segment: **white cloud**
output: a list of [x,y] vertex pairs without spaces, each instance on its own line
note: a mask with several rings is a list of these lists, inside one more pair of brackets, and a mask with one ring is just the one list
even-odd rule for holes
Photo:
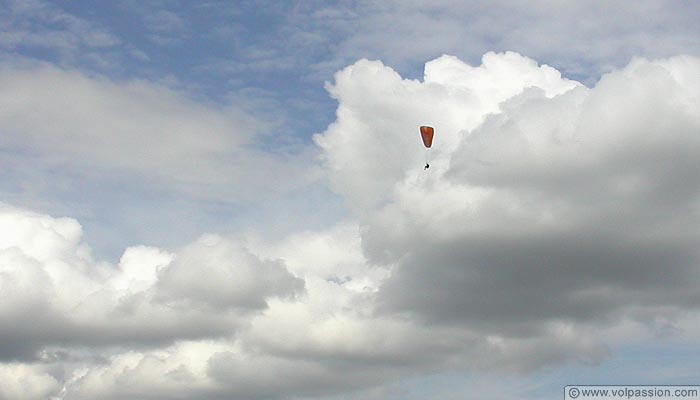
[[[121,399],[147,394],[160,398],[284,398],[289,395],[325,396],[372,387],[404,377],[455,366],[478,368],[521,368],[513,363],[513,354],[544,364],[562,360],[562,353],[574,355],[599,349],[569,328],[552,328],[559,347],[534,339],[485,338],[468,329],[417,324],[412,318],[375,315],[374,295],[389,271],[379,266],[368,266],[361,254],[357,227],[349,223],[325,232],[305,232],[278,243],[254,243],[247,247],[241,242],[209,234],[173,254],[146,246],[128,247],[117,266],[95,263],[81,239],[79,223],[69,218],[55,218],[5,206],[1,214],[2,230],[24,232],[19,240],[6,240],[0,250],[0,282],[4,296],[0,316],[4,329],[0,335],[0,365],[4,374],[19,386],[4,386],[6,398]],[[282,259],[270,263],[253,255],[262,250]],[[190,276],[188,286],[169,278],[169,274]],[[289,268],[304,279],[294,277],[284,268],[288,258]],[[488,356],[492,361],[486,365],[478,361]],[[343,255],[329,254],[325,245]],[[334,279],[344,271],[343,279]]]
[[3,383],[0,387],[0,399],[7,400],[46,399],[60,388],[60,382],[42,367],[36,367],[17,364],[8,364],[6,365],[0,365],[0,379]]
[[[264,395],[279,396],[287,392],[324,394],[373,385],[422,365],[440,363],[435,351],[445,355],[455,344],[437,343],[426,347],[420,343],[434,340],[434,332],[415,327],[408,321],[372,318],[372,296],[383,274],[365,269],[359,250],[357,231],[348,225],[323,233],[305,233],[278,244],[272,253],[286,255],[306,280],[291,276],[282,260],[260,259],[241,242],[209,234],[173,254],[151,247],[139,246],[126,249],[117,267],[92,261],[89,250],[82,242],[80,225],[73,219],[51,217],[3,205],[0,215],[0,231],[22,233],[4,238],[0,250],[0,282],[4,298],[0,314],[4,329],[0,335],[0,356],[9,375],[31,374],[21,380],[31,386],[19,397],[39,398],[47,392],[62,399],[99,398],[121,398],[149,393],[166,398],[205,398],[211,395],[260,397]],[[324,242],[336,249],[343,249],[347,259],[332,254],[316,259],[316,255],[325,253]],[[293,252],[293,246],[305,246],[304,238],[314,237],[318,244],[305,252]],[[342,280],[333,279],[348,261],[357,263]],[[48,378],[41,368],[56,372]],[[325,265],[305,266],[310,260]],[[271,245],[257,244],[258,249]]]
[[108,50],[121,45],[121,40],[107,30],[95,24],[65,12],[52,4],[37,0],[21,1],[10,0],[0,15],[4,25],[0,35],[0,47],[9,50],[15,50],[23,47],[45,49],[55,51],[63,61],[74,61],[81,51],[93,51]]
[[180,302],[192,302],[194,306],[203,305],[218,310],[232,308],[257,309],[266,308],[266,299],[271,296],[292,296],[303,291],[304,281],[292,276],[282,262],[260,259],[248,251],[243,246],[213,235],[200,238],[197,242],[182,249],[173,262],[158,274],[158,290],[165,300],[176,304]]
[[[216,245],[207,245],[211,238],[205,238],[173,255],[154,248],[140,247],[127,249],[118,267],[94,262],[80,237],[80,227],[75,220],[53,218],[3,206],[0,215],[1,232],[21,232],[18,237],[0,242],[0,265],[3,302],[0,306],[0,318],[6,328],[1,334],[0,356],[4,359],[37,359],[42,350],[64,345],[108,347],[129,344],[136,347],[166,344],[179,339],[216,337],[233,335],[241,322],[252,313],[267,308],[267,299],[277,297],[286,298],[302,291],[304,283],[288,273],[282,263],[261,260],[238,245],[220,237]],[[182,285],[182,275],[190,278],[190,285]]]
[[[359,210],[364,254],[371,263],[395,265],[392,274],[379,289],[377,303],[383,315],[409,315],[430,326],[458,326],[483,338],[498,337],[507,342],[502,363],[525,369],[578,357],[600,360],[600,344],[583,345],[585,337],[562,341],[562,348],[537,344],[558,342],[560,324],[582,331],[603,327],[628,318],[656,318],[659,312],[697,310],[695,281],[700,273],[696,249],[699,195],[695,171],[700,127],[698,74],[700,62],[691,56],[658,61],[636,60],[625,69],[605,75],[593,89],[562,79],[557,72],[512,53],[485,55],[483,65],[474,68],[447,56],[428,63],[424,82],[405,80],[382,63],[361,61],[338,73],[330,92],[339,101],[337,121],[316,141],[322,146],[334,189]],[[422,151],[417,126],[426,123],[437,127],[430,170],[422,170]]]
[[[697,331],[697,225],[700,195],[694,172],[700,117],[698,105],[700,61],[690,56],[657,61],[637,60],[625,69],[604,76],[593,89],[562,78],[555,70],[513,53],[491,53],[475,68],[446,55],[428,63],[425,81],[406,80],[383,64],[364,60],[339,72],[330,92],[339,102],[338,120],[316,139],[322,147],[333,187],[355,208],[358,222],[346,221],[326,230],[298,232],[274,241],[260,236],[230,237],[208,234],[174,251],[145,246],[128,247],[117,266],[94,261],[82,239],[80,224],[71,218],[56,218],[6,206],[0,209],[0,231],[20,234],[0,236],[0,284],[5,300],[1,309],[0,362],[7,376],[26,377],[25,398],[120,399],[148,395],[157,398],[321,398],[374,387],[418,375],[453,370],[526,372],[570,362],[593,366],[610,356],[621,337],[645,340],[650,332],[660,336]],[[417,126],[427,120],[437,127],[431,168],[425,172]]]
[[183,193],[191,197],[239,202],[268,197],[298,188],[314,179],[310,168],[297,160],[309,155],[304,151],[274,154],[257,149],[259,134],[267,128],[265,124],[233,107],[220,107],[199,103],[168,87],[144,81],[114,82],[102,77],[89,76],[79,72],[46,65],[4,65],[0,82],[0,126],[4,132],[1,144],[6,150],[22,155],[35,173],[57,175],[56,170],[62,170],[61,178],[76,186],[76,179],[110,180],[116,177],[127,177],[134,186],[147,185],[156,189]]
[[305,231],[293,233],[278,241],[272,242],[257,235],[248,238],[249,244],[256,254],[263,254],[283,260],[292,273],[305,279],[322,279],[326,281],[341,284],[345,287],[359,292],[376,290],[388,273],[386,269],[381,267],[367,268],[367,261],[362,253],[359,226],[353,222],[342,222],[327,230],[319,231]]
[[[257,243],[248,247],[243,242],[209,234],[173,253],[146,246],[128,247],[117,266],[94,262],[82,241],[80,225],[73,219],[51,217],[5,206],[0,214],[0,232],[22,231],[18,239],[6,239],[0,249],[0,284],[3,294],[0,322],[6,327],[0,334],[0,363],[12,376],[31,375],[19,381],[29,384],[21,398],[42,398],[46,392],[61,399],[122,398],[149,394],[165,398],[202,398],[239,396],[251,398],[282,397],[289,393],[323,395],[364,388],[443,364],[450,354],[460,349],[463,334],[417,326],[409,320],[373,316],[373,297],[386,272],[366,265],[360,253],[357,227],[347,224],[326,232],[307,232],[273,244]],[[263,259],[253,253],[268,248],[271,254],[289,258],[290,268],[304,278],[293,277],[282,260]],[[341,252],[341,256],[328,253],[325,244]],[[308,247],[308,237],[317,243]]]
[[365,2],[358,6],[352,2],[309,10],[302,8],[290,16],[293,26],[326,37],[325,46],[328,56],[314,66],[323,76],[359,58],[379,58],[399,70],[413,74],[418,66],[414,61],[429,59],[444,53],[454,54],[463,59],[476,61],[484,52],[513,50],[551,64],[564,71],[593,81],[603,73],[625,65],[633,56],[666,57],[684,53],[700,55],[700,46],[697,41],[698,27],[694,22],[699,16],[698,8],[685,2],[661,3],[653,0],[632,2],[598,3],[571,1],[539,1],[523,3],[508,1],[464,1],[446,0],[429,3],[411,1],[391,2]]
[[325,151],[323,155],[332,172],[331,186],[346,197],[353,205],[363,209],[392,197],[395,182],[402,179],[425,153],[417,150],[418,139],[416,131],[419,125],[432,125],[439,133],[434,147],[430,152],[430,157],[438,160],[451,153],[458,142],[461,134],[478,126],[487,115],[499,111],[499,104],[530,87],[541,87],[550,97],[574,87],[577,83],[561,78],[557,71],[547,66],[539,66],[533,61],[513,53],[498,55],[489,53],[484,56],[482,67],[472,68],[453,57],[443,56],[426,64],[424,81],[404,80],[395,72],[380,62],[363,60],[338,72],[334,84],[327,87],[329,91],[339,102],[336,120],[323,135],[316,135],[315,140]]

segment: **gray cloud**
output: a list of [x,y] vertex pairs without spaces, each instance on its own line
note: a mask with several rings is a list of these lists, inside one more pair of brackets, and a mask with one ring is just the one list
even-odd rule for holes
[[[0,104],[4,111],[0,116],[0,123],[5,133],[1,142],[10,165],[17,163],[13,158],[31,159],[34,166],[24,175],[52,173],[60,166],[64,184],[86,186],[94,180],[128,181],[136,188],[141,185],[163,191],[181,193],[193,198],[242,202],[269,196],[295,187],[298,178],[308,183],[314,180],[312,169],[295,162],[308,155],[306,148],[297,152],[272,154],[258,148],[258,136],[266,125],[232,106],[203,105],[166,86],[143,81],[117,82],[51,66],[32,64],[19,66],[6,64],[0,84]],[[270,179],[279,180],[270,191]],[[17,179],[8,171],[8,180]]]
[[[359,251],[357,232],[351,225],[323,233],[305,233],[276,244],[268,251],[290,261],[271,261],[254,255],[266,246],[259,243],[248,248],[239,241],[209,234],[173,254],[146,245],[128,248],[116,266],[92,261],[89,250],[81,241],[80,224],[69,218],[55,218],[3,205],[0,215],[0,231],[14,234],[0,234],[0,284],[4,300],[0,307],[0,320],[6,328],[0,332],[0,366],[9,367],[8,374],[23,375],[30,386],[8,398],[40,398],[44,392],[62,399],[108,398],[115,399],[147,395],[156,398],[283,398],[286,394],[320,396],[355,390],[441,366],[470,338],[445,330],[424,329],[408,320],[372,317],[372,298],[385,272],[368,269]],[[332,279],[342,273],[343,280]]]
[[[363,251],[371,264],[392,265],[392,274],[379,289],[377,303],[379,315],[408,315],[429,326],[457,326],[484,338],[497,337],[516,346],[503,353],[503,361],[527,369],[587,354],[594,360],[607,353],[594,344],[571,351],[534,344],[555,339],[556,326],[601,329],[627,319],[650,319],[678,315],[699,308],[698,207],[700,195],[696,171],[700,116],[697,111],[699,61],[691,56],[658,61],[636,60],[624,69],[604,76],[594,88],[569,85],[559,77],[543,79],[547,69],[523,63],[512,55],[502,54],[476,68],[463,66],[445,57],[426,69],[425,83],[399,79],[385,66],[360,62],[336,77],[332,92],[339,101],[339,120],[318,140],[325,151],[336,189],[361,210]],[[421,171],[417,112],[402,105],[413,102],[431,112],[422,120],[437,126],[430,171]],[[343,160],[363,158],[360,154],[371,154],[378,147],[384,154],[366,157],[366,168],[359,169]],[[485,79],[496,65],[505,78]],[[368,95],[371,100],[354,102],[356,92]],[[402,160],[391,157],[395,147],[407,156]],[[507,87],[513,88],[501,97],[497,93]],[[531,76],[529,83],[514,78]],[[482,113],[470,114],[478,104]]]
[[191,302],[193,306],[203,306],[212,307],[216,312],[230,308],[262,309],[267,306],[266,299],[271,296],[291,297],[303,291],[304,282],[290,274],[280,261],[261,260],[241,246],[234,243],[229,243],[217,237],[206,237],[180,252],[171,265],[159,272],[158,279],[158,296],[169,302]]
[[[339,103],[338,120],[317,138],[332,186],[356,212],[358,222],[348,221],[327,231],[299,233],[270,242],[254,235],[245,239],[206,235],[173,253],[149,246],[129,246],[116,266],[94,261],[77,222],[4,206],[0,212],[0,285],[5,299],[0,305],[0,346],[0,375],[23,379],[31,386],[5,397],[78,399],[101,398],[322,398],[370,388],[400,379],[454,369],[525,372],[573,361],[593,366],[609,356],[608,338],[640,336],[640,325],[647,324],[654,334],[674,334],[680,321],[692,332],[698,307],[697,229],[699,200],[694,170],[697,155],[699,63],[693,56],[656,61],[637,60],[624,69],[605,75],[592,89],[566,79],[554,69],[514,53],[488,53],[479,67],[446,55],[428,63],[424,81],[407,80],[381,63],[362,60],[338,73],[329,90]],[[434,123],[437,133],[427,172],[422,169],[425,155],[415,126]]]
[[[303,282],[290,274],[282,263],[261,260],[230,239],[207,237],[185,249],[177,256],[153,248],[137,247],[127,249],[117,267],[94,262],[80,239],[80,226],[72,219],[57,219],[3,206],[0,215],[0,224],[4,233],[0,239],[0,286],[4,299],[0,307],[0,320],[5,328],[0,333],[0,356],[4,360],[40,360],[42,351],[63,346],[70,350],[82,347],[147,349],[167,345],[175,341],[234,336],[243,323],[256,313],[266,309],[270,298],[287,298],[303,291]],[[185,277],[190,285],[182,284]]]
[[[690,100],[697,88],[681,74],[673,78],[677,64],[682,71],[689,59],[680,58],[668,62],[665,67],[640,62],[621,73],[605,77],[564,121],[547,125],[547,119],[566,117],[556,99],[549,101],[541,94],[533,99],[515,100],[516,106],[504,105],[505,112],[466,137],[452,157],[448,174],[457,175],[456,182],[492,191],[475,212],[453,214],[451,225],[479,226],[448,240],[433,240],[420,234],[401,246],[412,246],[412,256],[385,287],[387,301],[442,321],[463,320],[468,323],[518,321],[536,325],[542,319],[585,320],[618,316],[630,305],[670,305],[682,308],[696,308],[700,299],[694,283],[698,279],[697,224],[698,188],[694,162],[700,158],[697,133],[700,121],[680,102]],[[420,301],[405,294],[418,292],[426,295]],[[381,247],[393,247],[396,243],[382,241]]]

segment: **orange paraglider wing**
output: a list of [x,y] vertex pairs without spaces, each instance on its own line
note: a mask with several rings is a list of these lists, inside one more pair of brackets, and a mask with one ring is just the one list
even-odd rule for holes
[[434,134],[434,130],[433,127],[427,126],[421,126],[420,129],[421,136],[424,144],[426,148],[430,148],[432,145],[433,138]]

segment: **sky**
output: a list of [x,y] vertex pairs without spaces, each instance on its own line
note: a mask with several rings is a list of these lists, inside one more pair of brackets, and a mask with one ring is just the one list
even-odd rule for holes
[[[560,399],[567,384],[697,384],[700,337],[700,65],[700,6],[686,1],[240,1],[0,1],[0,400],[173,399],[311,400],[397,399]],[[418,126],[435,126],[433,148],[423,149]]]

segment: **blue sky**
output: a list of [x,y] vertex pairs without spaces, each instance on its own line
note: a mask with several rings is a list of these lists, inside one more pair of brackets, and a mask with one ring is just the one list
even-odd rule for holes
[[[691,384],[697,381],[700,257],[700,195],[697,174],[700,120],[700,7],[685,1],[556,2],[474,1],[201,1],[0,1],[0,292],[0,326],[12,327],[0,332],[0,382],[0,399],[238,398],[243,399],[522,399],[561,398],[566,384]],[[422,150],[418,125],[435,125],[435,146]]]

